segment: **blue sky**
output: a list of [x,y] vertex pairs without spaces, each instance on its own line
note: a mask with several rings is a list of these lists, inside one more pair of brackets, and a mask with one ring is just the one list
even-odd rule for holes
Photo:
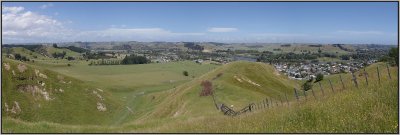
[[202,41],[225,42],[241,42],[290,43],[330,43],[383,44],[397,44],[398,17],[397,12],[397,3],[393,2],[2,2],[2,13],[3,24],[2,37],[4,43],[47,42],[92,41]]

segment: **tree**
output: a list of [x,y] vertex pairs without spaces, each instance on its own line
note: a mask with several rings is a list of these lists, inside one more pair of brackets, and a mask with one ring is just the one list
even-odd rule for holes
[[315,82],[314,83],[318,82],[322,80],[323,80],[324,75],[320,73],[319,72],[316,76]]
[[312,88],[312,84],[311,83],[313,80],[313,78],[311,78],[305,82],[302,86],[302,89],[305,91],[307,91],[311,89]]
[[58,48],[58,47],[56,43],[54,43],[53,46],[54,48]]
[[183,75],[186,76],[188,76],[189,75],[187,71],[183,71]]
[[14,54],[16,60],[20,60],[21,59],[21,55],[17,53],[18,54]]
[[312,86],[311,82],[308,81],[306,82],[302,85],[303,90],[306,91],[310,90],[312,87]]
[[206,80],[207,81],[203,81],[202,80],[201,85],[203,88],[200,94],[200,96],[208,96],[213,94],[212,83],[210,81]]
[[350,56],[348,55],[342,55],[341,58],[343,60],[350,60]]
[[399,55],[398,48],[391,48],[389,52],[389,57],[393,60],[391,61],[395,61],[396,65],[399,66],[399,57],[398,59]]
[[131,56],[126,56],[121,62],[121,64],[145,64],[150,63],[150,59],[149,61],[146,57],[142,56],[130,55]]
[[211,95],[213,99],[214,104],[217,109],[219,109],[217,104],[216,103],[216,102],[212,86],[212,83],[210,81],[206,80],[207,81],[203,81],[202,80],[201,85],[203,88],[200,94],[200,96],[207,96]]

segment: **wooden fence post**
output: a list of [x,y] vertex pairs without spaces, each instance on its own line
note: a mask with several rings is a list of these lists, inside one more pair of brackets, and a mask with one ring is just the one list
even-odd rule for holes
[[342,85],[342,88],[345,89],[345,88],[341,75],[339,75]]
[[270,103],[272,109],[273,106],[273,102],[271,98]]
[[281,104],[282,107],[283,105],[282,97],[280,95],[279,97]]
[[269,108],[269,102],[267,97],[266,99],[266,103],[268,108]]
[[377,66],[378,79],[379,85],[380,83],[380,76],[379,67]]
[[389,66],[390,65],[386,64],[388,75],[388,76],[391,81],[391,76],[389,68]]
[[312,94],[314,98],[315,100],[316,98],[314,91],[312,86],[311,88]]
[[353,71],[352,73],[351,71],[353,79],[352,79],[354,82],[357,89],[358,87],[357,78],[356,77]]
[[299,99],[296,88],[294,88],[295,96],[297,100],[298,102],[299,100]]
[[330,79],[327,81],[329,81],[332,92],[334,93],[334,90]]
[[367,86],[368,84],[368,79],[367,75],[368,75],[366,71],[365,72],[365,68],[362,70],[364,70],[364,74],[366,82]]
[[306,102],[307,100],[306,90],[303,90],[304,95]]
[[262,102],[265,109],[266,107],[265,100],[262,100]]
[[324,92],[320,82],[318,82],[320,87],[321,93],[322,91],[322,96],[324,96]]
[[251,105],[250,103],[248,107],[250,112],[252,111],[251,106]]

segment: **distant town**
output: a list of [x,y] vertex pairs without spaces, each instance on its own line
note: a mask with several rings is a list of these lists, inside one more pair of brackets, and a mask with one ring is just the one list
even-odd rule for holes
[[[385,61],[386,55],[392,46],[388,45],[363,45],[341,44],[297,44],[245,43],[235,43],[231,44],[211,42],[139,42],[133,41],[131,42],[78,42],[46,44],[34,44],[26,45],[22,44],[4,45],[7,56],[13,58],[15,54],[11,53],[10,48],[20,46],[37,52],[45,56],[56,58],[65,59],[72,61],[76,59],[89,61],[91,65],[108,65],[123,64],[123,58],[131,55],[145,57],[146,60],[138,64],[149,63],[163,63],[188,60],[201,64],[205,62],[218,65],[240,60],[256,62],[263,62],[271,64],[280,72],[292,79],[302,80],[314,77],[318,74],[328,75],[340,73],[347,73],[357,71],[373,63],[380,61]],[[64,57],[62,53],[54,53],[50,54],[44,51],[43,46],[49,46],[57,48],[66,48],[81,53],[80,55]]]

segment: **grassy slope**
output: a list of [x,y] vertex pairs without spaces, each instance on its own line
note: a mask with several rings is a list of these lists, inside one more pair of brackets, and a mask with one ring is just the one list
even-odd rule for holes
[[[120,109],[120,103],[112,98],[112,95],[106,91],[103,92],[97,91],[104,99],[102,102],[95,94],[91,93],[96,90],[96,87],[92,87],[79,80],[38,67],[29,65],[25,63],[23,64],[27,65],[27,70],[21,73],[17,68],[17,65],[23,63],[3,58],[3,63],[8,63],[11,67],[10,71],[2,68],[2,95],[2,102],[7,103],[10,109],[14,102],[14,101],[18,102],[21,109],[21,113],[15,114],[6,111],[5,104],[2,104],[2,110],[3,118],[5,116],[31,122],[45,121],[58,123],[79,125],[80,124],[97,124],[104,125],[111,122],[108,116],[114,113],[115,111]],[[55,98],[52,100],[45,100],[45,98],[39,94],[33,94],[29,92],[19,90],[19,85],[28,85],[37,86],[41,89],[45,88],[48,93],[50,98]],[[101,112],[97,110],[97,102],[101,102],[105,104],[107,108],[107,111]],[[47,79],[42,78],[35,75],[35,69],[46,75]],[[15,77],[20,77],[18,76],[28,78],[33,77],[33,80],[29,79],[25,80],[17,80]],[[43,87],[37,82],[42,81],[46,84]],[[64,83],[60,82],[60,76],[64,77]],[[16,74],[15,76],[12,73],[13,69]],[[63,92],[57,91],[61,88]],[[2,127],[7,126],[7,124],[3,124]]]
[[[220,115],[220,113],[215,107],[211,97],[200,97],[199,94],[201,90],[200,82],[204,80],[210,80],[220,73],[224,73],[221,77],[213,81],[217,102],[235,106],[235,110],[238,110],[251,103],[269,97],[275,100],[278,100],[280,96],[284,97],[284,93],[288,93],[297,85],[295,82],[284,79],[287,77],[276,75],[273,71],[273,67],[262,63],[240,62],[234,62],[214,70],[190,82],[184,84],[178,87],[174,90],[167,91],[165,94],[169,95],[164,102],[159,105],[155,110],[142,119],[137,122],[156,120],[157,121],[164,118],[177,117],[184,119],[189,119],[195,117],[201,117],[215,115]],[[245,77],[261,85],[261,87],[255,86],[245,81],[240,82],[233,77],[236,76],[240,76]]]
[[[192,76],[197,77],[217,67],[216,65],[208,64],[203,64],[201,65],[191,61],[183,61],[181,62],[161,63],[157,63],[138,65],[124,65],[102,66],[88,66],[86,62],[81,62],[74,64],[70,67],[54,65],[44,65],[50,69],[80,79],[91,85],[104,88],[108,90],[119,100],[123,100],[125,109],[122,110],[110,116],[114,119],[113,125],[117,125],[134,120],[154,110],[156,105],[159,104],[167,95],[160,94],[164,91],[171,89],[193,79]],[[189,72],[189,76],[183,76],[182,72],[186,70]],[[128,106],[132,111],[131,113],[127,108]]]
[[[325,92],[325,98],[319,93],[317,100],[311,98],[306,102],[303,100],[299,102],[291,102],[290,107],[286,106],[260,111],[235,118],[216,116],[189,121],[180,122],[163,126],[158,128],[157,132],[229,132],[280,133],[284,132],[291,133],[310,133],[314,132],[335,133],[346,133],[350,132],[357,133],[398,133],[398,75],[397,66],[390,69],[392,74],[393,80],[388,82],[387,72],[383,64],[376,64],[365,69],[369,74],[369,86],[366,86],[364,78],[358,78],[360,86],[357,90],[350,80],[351,74],[343,75],[343,77],[346,89],[340,92],[341,86],[338,76],[332,76],[325,79],[323,85]],[[327,79],[331,79],[336,92],[334,95],[330,90],[329,85],[325,83]],[[380,66],[381,80],[381,85],[379,85],[376,72],[376,66]]]
[[[180,86],[175,89],[157,93],[159,95],[169,95],[164,102],[157,106],[155,113],[150,113],[151,117],[143,117],[138,121],[129,123],[119,126],[72,126],[43,122],[33,124],[28,122],[7,118],[3,121],[10,127],[3,128],[3,131],[42,132],[267,132],[271,133],[284,132],[392,132],[398,132],[398,112],[397,69],[391,67],[392,77],[397,78],[392,81],[382,81],[382,85],[378,86],[376,76],[372,71],[376,71],[376,64],[366,69],[370,74],[370,87],[364,87],[363,82],[360,82],[360,89],[356,89],[349,80],[351,78],[350,74],[342,76],[345,81],[346,90],[340,93],[332,94],[329,90],[328,78],[333,81],[335,92],[342,88],[337,76],[326,77],[322,84],[325,90],[325,97],[320,99],[321,93],[316,91],[319,96],[317,100],[310,100],[305,103],[295,103],[292,98],[290,107],[278,107],[264,111],[260,111],[239,117],[235,118],[225,117],[213,108],[211,97],[197,97],[200,90],[199,84],[200,80],[213,78],[222,68],[213,71]],[[217,87],[217,101],[222,101],[226,91]],[[228,79],[218,78],[214,83],[233,83]],[[382,80],[386,80],[387,76],[386,69],[380,67]],[[233,101],[225,100],[222,102],[228,102],[236,105],[234,98],[228,98],[229,92],[226,95],[227,99],[234,99]],[[252,90],[245,93],[263,93],[256,90]],[[229,78],[229,73],[225,72],[223,76]],[[195,113],[195,108],[203,108],[196,111],[201,111]],[[177,113],[176,117],[169,118]]]
[[[11,52],[11,54],[17,53],[27,57],[30,59],[35,59],[32,57],[36,56],[38,59],[42,59],[46,58],[42,55],[36,52],[33,52],[29,50],[22,47],[12,47],[14,48],[10,48]],[[5,54],[5,52],[2,53]]]
[[66,48],[55,48],[51,46],[43,46],[44,48],[42,49],[45,49],[49,55],[50,55],[56,52],[57,53],[62,53],[64,51],[66,52],[66,56],[64,57],[73,56],[71,57],[76,57],[80,56],[80,53],[75,52],[70,50]]

